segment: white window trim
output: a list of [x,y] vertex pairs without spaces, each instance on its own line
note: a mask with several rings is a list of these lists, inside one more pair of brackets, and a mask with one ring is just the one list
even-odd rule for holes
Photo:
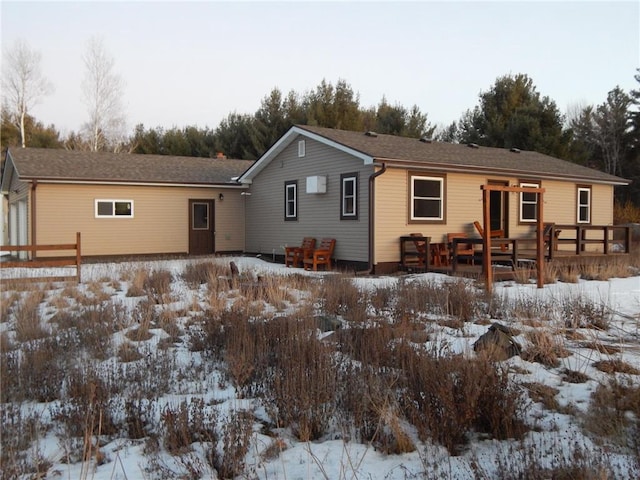
[[[95,199],[94,206],[94,216],[101,219],[106,218],[122,218],[127,219],[134,218],[134,204],[133,200],[125,199]],[[131,203],[131,215],[115,215],[116,207],[116,203]],[[98,203],[112,203],[112,215],[102,215],[98,213]]]
[[[537,209],[538,197],[539,194],[536,194],[536,199],[535,203],[536,209],[536,213],[535,218],[531,219],[528,218],[526,219],[523,218],[523,205],[525,204],[523,200],[524,192],[521,192],[519,202],[519,221],[522,223],[533,223],[537,222],[538,208]],[[519,187],[526,188],[540,188],[540,184],[534,183],[520,183]],[[526,204],[531,204],[531,202],[527,202]]]
[[[591,188],[585,187],[578,187],[577,192],[577,218],[576,216],[577,223],[586,224],[590,223],[591,219]],[[587,192],[588,197],[586,206],[580,203],[580,192]],[[587,220],[581,220],[580,215],[580,210],[583,206],[587,208]]]
[[[285,185],[285,218],[290,219],[297,219],[297,183],[289,183]],[[290,190],[293,192],[293,198],[291,202],[293,205],[293,214],[289,214],[289,202],[290,204],[289,195]]]
[[305,140],[299,140],[298,143],[298,157],[303,158],[301,157],[305,157],[306,153],[306,144]]
[[[411,184],[410,213],[410,219],[418,221],[424,220],[425,221],[440,221],[444,220],[444,177],[432,177],[415,175],[411,175],[410,180]],[[440,209],[438,217],[417,217],[414,213],[414,203],[415,197],[414,193],[415,187],[415,180],[421,180],[436,181],[440,183],[440,197],[419,197],[420,199],[431,200],[440,200]]]
[[[348,176],[342,178],[342,213],[342,217],[357,217],[357,176]],[[345,208],[347,198],[353,197],[353,212],[346,212]],[[353,183],[353,196],[347,196],[345,187],[347,183]]]

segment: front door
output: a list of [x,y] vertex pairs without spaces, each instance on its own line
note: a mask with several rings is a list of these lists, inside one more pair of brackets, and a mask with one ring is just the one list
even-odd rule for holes
[[189,199],[189,254],[194,255],[200,255],[215,253],[214,204],[214,200],[197,200]]
[[[507,192],[495,191],[490,191],[490,230],[501,230],[505,232],[505,237],[508,237],[508,196]],[[508,186],[508,182],[496,181],[489,181],[488,184],[495,185]]]

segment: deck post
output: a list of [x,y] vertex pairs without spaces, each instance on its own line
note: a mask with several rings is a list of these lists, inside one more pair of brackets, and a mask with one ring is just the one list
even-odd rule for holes
[[81,233],[77,231],[76,236],[76,261],[77,277],[77,281],[79,285],[81,282]]
[[[538,213],[537,217],[536,240],[536,255],[537,277],[537,288],[544,288],[544,245],[543,230],[544,226],[543,219],[543,195],[544,191],[542,188],[538,194],[537,201]],[[551,249],[552,247],[551,240],[549,243]],[[550,232],[551,235],[554,232]]]
[[481,186],[483,193],[483,261],[483,265],[485,280],[485,286],[488,293],[491,294],[493,285],[493,272],[491,266],[491,247],[490,232],[491,228],[490,217],[490,192],[489,188],[485,188],[485,184]]

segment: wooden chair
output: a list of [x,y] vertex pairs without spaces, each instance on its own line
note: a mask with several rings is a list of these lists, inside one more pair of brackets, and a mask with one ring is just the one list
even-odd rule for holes
[[[504,230],[490,230],[490,238],[504,238],[505,236]],[[484,229],[478,221],[474,221],[473,223],[476,229],[482,238],[484,238]],[[500,248],[503,252],[507,250],[507,243],[501,243]]]
[[325,265],[327,270],[331,270],[331,259],[335,247],[336,239],[330,238],[322,238],[319,248],[312,250],[305,250],[303,263],[305,270],[313,269],[313,271],[317,271],[318,265]]
[[421,266],[425,266],[425,261],[427,253],[428,255],[427,248],[427,242],[418,238],[424,237],[422,233],[410,233],[409,235],[412,237],[418,237],[413,242],[417,251],[418,263]]
[[475,261],[474,257],[475,251],[473,243],[457,243],[457,250],[453,252],[453,238],[468,238],[468,234],[461,232],[456,233],[447,233],[447,239],[450,246],[450,251],[452,256],[462,257],[466,257],[470,260],[472,265],[475,265]]
[[552,228],[554,232],[554,250],[558,250],[558,245],[557,240],[561,232],[562,231],[558,229],[554,229],[555,223],[545,223],[543,233],[543,240],[546,248],[550,247],[551,239],[551,234]]
[[302,245],[298,247],[285,247],[285,266],[288,267],[291,265],[294,267],[298,267],[300,262],[304,259],[304,252],[314,250],[316,243],[316,239],[311,237],[304,237],[303,240]]

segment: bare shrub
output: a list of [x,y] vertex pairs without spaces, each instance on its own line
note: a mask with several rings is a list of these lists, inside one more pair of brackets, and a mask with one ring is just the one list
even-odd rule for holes
[[562,305],[562,310],[565,320],[565,324],[567,328],[593,328],[601,330],[607,330],[609,326],[611,315],[610,309],[603,303],[597,303],[584,296],[577,296],[565,298]]
[[209,283],[212,278],[216,278],[223,275],[228,275],[227,271],[217,263],[210,261],[202,262],[187,264],[185,270],[181,275],[184,281],[192,288],[197,288],[201,285]]
[[521,356],[524,360],[532,362],[537,362],[549,367],[557,367],[560,363],[559,358],[569,357],[569,353],[558,337],[551,334],[543,330],[534,329],[525,333],[525,336],[530,343]]
[[580,272],[577,266],[568,265],[560,269],[558,278],[561,282],[566,283],[578,283],[580,278]]
[[235,411],[230,413],[230,418],[225,422],[222,433],[222,455],[213,455],[213,466],[217,471],[219,478],[226,479],[232,479],[243,474],[245,467],[245,458],[250,446],[250,440],[252,432],[253,418],[249,413],[241,411]]
[[353,322],[362,322],[367,320],[368,296],[365,292],[361,292],[353,283],[350,278],[344,275],[328,275],[322,278],[322,286],[320,296],[322,310],[325,314],[332,315],[341,315]]
[[637,375],[640,374],[640,370],[639,370],[628,363],[622,360],[618,359],[613,359],[609,360],[604,360],[598,361],[593,363],[593,366],[599,370],[609,374],[616,373],[620,373]]
[[507,371],[499,368],[483,357],[468,359],[458,356],[435,356],[431,354],[417,354],[414,349],[404,348],[403,353],[404,360],[399,361],[407,375],[407,394],[401,401],[407,417],[416,427],[422,439],[431,438],[447,448],[451,454],[458,454],[461,447],[469,441],[468,435],[471,430],[488,433],[496,438],[519,438],[526,430],[520,418],[523,413],[523,402],[520,392],[516,386],[509,381]]
[[129,439],[138,439],[146,437],[152,433],[155,425],[155,415],[157,407],[156,403],[145,399],[138,398],[134,399],[126,399],[124,403],[124,410],[127,435]]
[[315,323],[313,318],[291,318],[279,317],[269,322],[266,337],[269,341],[269,350],[272,356],[273,367],[266,393],[272,416],[278,426],[289,426],[300,440],[305,441],[317,439],[325,433],[335,408],[335,395],[337,383],[336,364],[328,344],[322,342],[315,337]]
[[562,372],[562,380],[571,383],[585,383],[590,380],[589,376],[582,372],[570,369],[564,369]]
[[145,285],[148,280],[149,273],[148,269],[140,268],[127,275],[127,278],[130,278],[130,284],[127,291],[126,296],[131,297],[137,297],[145,295]]
[[127,342],[121,344],[118,349],[117,355],[119,360],[124,363],[136,361],[142,358],[141,354],[136,347]]
[[165,304],[171,302],[171,286],[172,276],[170,272],[166,270],[155,270],[150,273],[144,281],[143,288],[149,299],[157,304]]
[[188,404],[185,400],[177,406],[167,405],[161,413],[161,424],[163,444],[169,453],[173,455],[183,454],[191,449],[191,444],[195,442],[210,442],[215,444],[219,438],[216,432],[217,410],[205,406],[203,400],[194,398]]
[[0,472],[0,477],[4,479],[15,478],[45,478],[52,463],[43,456],[39,449],[33,447],[46,433],[46,428],[41,422],[37,413],[23,411],[22,405],[9,403],[4,403],[0,409],[0,429],[2,433],[2,447],[0,451],[0,464],[2,468]]
[[553,387],[537,382],[528,382],[523,384],[523,385],[527,390],[532,401],[542,403],[546,409],[557,411],[560,406],[555,396],[559,393],[559,390]]
[[[0,296],[0,321],[4,322],[8,320],[9,313],[12,307],[20,298],[20,294],[14,291],[7,293],[6,290]],[[7,289],[7,286],[3,284],[3,289]]]
[[638,447],[638,440],[640,433],[640,386],[636,385],[630,378],[613,378],[606,384],[601,384],[591,396],[591,402],[585,420],[585,427],[590,431],[598,435],[612,437],[636,439],[634,447]]
[[15,330],[15,337],[17,341],[22,342],[43,338],[49,334],[42,326],[40,311],[40,305],[44,299],[44,292],[38,289],[36,289],[17,301],[13,310],[13,315],[16,321]]

